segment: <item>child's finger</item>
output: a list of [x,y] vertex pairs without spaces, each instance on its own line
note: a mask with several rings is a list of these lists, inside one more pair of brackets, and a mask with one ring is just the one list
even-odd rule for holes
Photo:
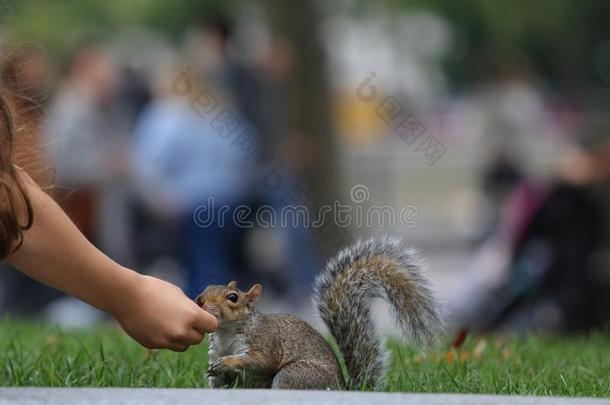
[[193,328],[201,333],[206,333],[215,332],[217,325],[217,321],[215,317],[206,311],[202,309],[198,308],[198,314],[195,318],[193,322]]
[[205,334],[198,331],[194,329],[190,329],[192,330],[185,336],[183,338],[180,342],[190,345],[196,345],[200,343],[204,338]]
[[189,345],[181,343],[173,343],[168,346],[168,349],[178,352],[182,352],[186,351],[189,347]]

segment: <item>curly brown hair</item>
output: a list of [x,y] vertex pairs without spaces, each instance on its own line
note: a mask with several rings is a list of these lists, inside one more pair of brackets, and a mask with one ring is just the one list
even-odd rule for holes
[[23,242],[23,232],[32,226],[33,220],[33,209],[24,184],[13,161],[13,145],[15,132],[12,109],[7,97],[0,87],[0,260],[5,258],[19,248]]

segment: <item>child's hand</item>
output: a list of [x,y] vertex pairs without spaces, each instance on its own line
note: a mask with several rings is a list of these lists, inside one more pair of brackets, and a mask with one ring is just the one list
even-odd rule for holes
[[22,179],[29,195],[35,219],[28,230],[24,231],[22,245],[7,257],[7,262],[32,278],[70,294],[114,316],[130,336],[147,348],[166,348],[183,351],[191,345],[201,342],[205,333],[216,330],[216,318],[199,307],[185,296],[180,289],[171,284],[152,277],[143,276],[114,262],[91,244],[79,231],[54,201],[23,172]]
[[192,301],[186,297],[180,289],[172,284],[153,277],[137,275],[130,296],[117,297],[121,302],[118,306],[115,316],[125,331],[134,339],[147,348],[166,348],[176,351],[186,351],[190,345],[196,345],[202,341],[206,332],[213,332],[217,325],[216,318],[199,307]]

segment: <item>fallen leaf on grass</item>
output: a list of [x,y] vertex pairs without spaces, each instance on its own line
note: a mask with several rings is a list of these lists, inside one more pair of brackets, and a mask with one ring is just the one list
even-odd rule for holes
[[448,350],[445,355],[445,359],[446,363],[451,364],[453,364],[455,360],[455,354],[453,350]]
[[468,335],[468,330],[466,329],[461,329],[456,335],[451,345],[454,348],[460,348],[464,343]]
[[473,354],[476,359],[480,359],[482,356],[487,346],[487,341],[484,339],[480,339],[482,340],[479,340],[475,347],[473,351]]
[[469,351],[465,350],[460,353],[460,362],[465,362],[470,358],[470,354]]

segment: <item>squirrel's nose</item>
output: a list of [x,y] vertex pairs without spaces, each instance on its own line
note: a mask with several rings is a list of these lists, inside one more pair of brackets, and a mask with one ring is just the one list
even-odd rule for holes
[[202,295],[200,295],[195,298],[195,302],[198,306],[203,307],[204,303],[204,299],[203,299]]

